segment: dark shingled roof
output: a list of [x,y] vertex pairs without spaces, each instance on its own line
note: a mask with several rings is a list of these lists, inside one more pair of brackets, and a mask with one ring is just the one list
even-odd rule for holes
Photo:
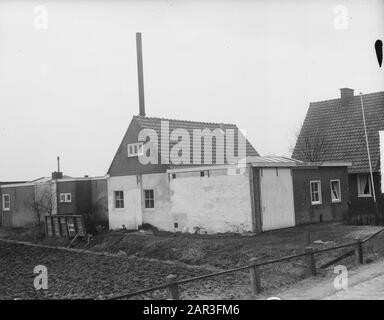
[[[190,144],[191,148],[190,152],[191,156],[191,164],[192,162],[193,154],[192,150],[193,142],[193,130],[197,129],[201,130],[208,129],[212,131],[215,129],[221,129],[225,132],[226,129],[234,129],[235,134],[234,135],[234,148],[235,156],[237,155],[238,145],[237,135],[238,127],[234,124],[213,123],[170,119],[154,117],[134,116],[133,118],[139,125],[143,129],[151,129],[155,130],[159,138],[159,150],[161,147],[160,135],[161,129],[161,121],[169,121],[169,130],[170,134],[174,129],[183,129],[187,130],[190,136]],[[246,156],[259,156],[258,152],[257,152],[247,139],[246,141]],[[214,165],[215,163],[215,156],[216,152],[215,143],[213,138],[213,144],[212,151],[213,155],[212,159]],[[201,164],[204,165],[204,157],[203,153],[204,145],[202,142],[201,147]],[[170,142],[169,147],[170,151],[177,142]]]
[[[307,161],[303,153],[305,152],[305,141],[317,134],[324,138],[325,147],[325,151],[320,160],[321,161],[347,161],[352,162],[352,167],[348,168],[350,173],[365,172],[369,171],[369,166],[363,122],[360,95],[355,95],[347,106],[342,107],[340,99],[329,100],[310,103],[308,111],[302,128],[291,158]],[[363,95],[363,101],[365,112],[367,130],[373,170],[378,171],[380,163],[379,131],[384,130],[384,92],[377,92]]]

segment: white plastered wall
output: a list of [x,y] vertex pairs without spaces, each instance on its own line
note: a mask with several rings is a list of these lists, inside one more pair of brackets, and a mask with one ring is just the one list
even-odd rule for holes
[[193,172],[177,173],[175,179],[170,179],[171,210],[172,226],[177,222],[179,231],[188,232],[195,232],[196,228],[202,233],[237,232],[241,232],[252,231],[252,215],[250,189],[248,170],[241,174],[235,175],[229,175],[226,169],[210,170],[208,176],[200,177],[200,171]]
[[[137,176],[135,175],[131,176],[108,177],[108,198],[109,220],[109,225],[110,229],[119,229],[124,227],[131,230],[137,229],[142,223],[141,202],[141,194]],[[124,208],[115,208],[114,197],[114,191],[124,191]]]

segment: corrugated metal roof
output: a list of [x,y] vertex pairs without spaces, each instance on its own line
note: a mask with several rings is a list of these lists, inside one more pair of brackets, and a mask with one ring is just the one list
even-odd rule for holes
[[256,157],[247,157],[247,162],[251,162],[258,163],[256,162],[269,163],[284,163],[291,164],[302,163],[302,161],[291,158],[279,156],[258,156]]

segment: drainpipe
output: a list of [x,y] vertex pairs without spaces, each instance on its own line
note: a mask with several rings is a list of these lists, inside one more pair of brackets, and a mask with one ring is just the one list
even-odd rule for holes
[[366,143],[368,157],[370,173],[372,190],[373,194],[373,198],[375,209],[375,216],[376,222],[377,224],[378,213],[378,209],[377,205],[375,188],[374,183],[373,176],[373,172],[370,153],[369,143],[366,125],[365,113],[364,109],[363,98],[361,91],[360,93],[361,105],[363,120],[364,128]]

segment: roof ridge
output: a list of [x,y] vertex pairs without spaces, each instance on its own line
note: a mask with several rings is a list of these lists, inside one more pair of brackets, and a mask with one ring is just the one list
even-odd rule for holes
[[[327,102],[333,102],[340,101],[340,98],[332,98],[334,99],[319,100],[310,102],[310,104],[315,104]],[[379,91],[377,92],[373,92],[365,94],[363,94],[363,97],[368,96],[375,95],[384,94],[384,91]],[[355,95],[354,94],[353,98],[359,97],[361,95],[359,94]]]
[[146,116],[134,115],[133,118],[146,119],[150,120],[152,119],[159,120],[163,120],[179,122],[198,123],[202,124],[221,125],[236,126],[237,128],[237,125],[233,123],[212,122],[192,120],[174,119],[161,117],[150,117]]

